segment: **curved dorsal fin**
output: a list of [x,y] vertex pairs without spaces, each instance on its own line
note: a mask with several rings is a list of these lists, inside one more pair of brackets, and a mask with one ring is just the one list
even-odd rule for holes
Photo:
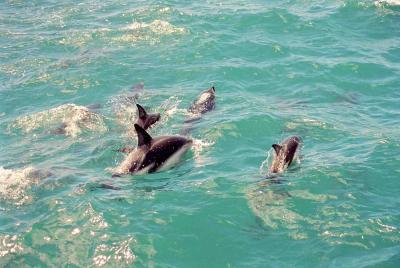
[[282,148],[282,146],[278,144],[273,144],[272,146],[274,149],[277,155],[278,155],[280,151]]
[[139,118],[143,119],[147,117],[147,114],[145,110],[141,105],[137,104],[136,105],[138,109],[139,114]]
[[142,146],[143,145],[150,145],[151,141],[152,141],[152,137],[141,127],[137,124],[134,124],[135,129],[137,133],[138,139],[138,147]]

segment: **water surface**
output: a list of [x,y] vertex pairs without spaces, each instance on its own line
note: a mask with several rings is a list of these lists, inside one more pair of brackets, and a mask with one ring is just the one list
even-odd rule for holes
[[[398,1],[366,1],[346,0],[302,1],[298,0],[274,1],[96,1],[8,0],[0,3],[0,267],[58,267],[61,263],[73,267],[101,266],[172,267],[399,267],[400,261],[400,156],[400,131],[398,126],[400,115],[400,9]],[[139,102],[151,111],[161,113],[163,121],[150,131],[153,136],[179,133],[189,104],[203,90],[214,84],[217,91],[217,109],[204,116],[192,133],[196,145],[178,166],[167,171],[148,175],[111,178],[111,171],[125,157],[115,149],[137,144],[133,128],[136,112],[130,98],[132,86],[143,81],[145,86]],[[304,142],[299,163],[280,177],[280,183],[271,183],[263,178],[273,154],[270,146],[291,135],[300,135]],[[103,182],[122,189],[116,190],[98,188]],[[94,111],[85,106],[101,103]],[[56,131],[64,124],[66,132]]]

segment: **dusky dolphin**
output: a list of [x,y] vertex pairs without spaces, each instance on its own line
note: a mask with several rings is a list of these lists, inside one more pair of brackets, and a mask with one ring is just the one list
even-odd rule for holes
[[143,128],[145,130],[147,129],[160,120],[160,113],[147,113],[143,107],[141,105],[137,104],[136,105],[138,109],[138,118],[136,122],[136,124]]
[[212,110],[215,108],[215,91],[216,91],[214,86],[212,86],[212,87],[202,92],[198,97],[191,105],[188,109],[188,113],[189,112],[195,115],[200,115]]
[[270,167],[270,172],[274,173],[278,173],[282,172],[287,168],[289,167],[297,153],[300,147],[301,141],[300,137],[296,136],[291,136],[286,139],[279,144],[273,144],[272,146],[275,152],[275,157]]
[[139,97],[142,93],[144,89],[144,83],[143,81],[139,83],[135,85],[134,84],[131,88],[131,91],[126,95],[126,99],[130,102],[135,104]]
[[191,139],[188,139],[182,136],[163,136],[152,138],[142,127],[137,124],[134,125],[138,138],[138,143],[137,148],[130,152],[123,162],[116,169],[112,177],[116,177],[122,174],[146,173],[145,172],[151,173],[159,170],[163,168],[167,168],[176,163],[185,152],[190,148],[193,143]]
[[202,92],[193,102],[188,109],[188,117],[184,120],[184,124],[180,134],[185,136],[189,134],[194,127],[194,124],[201,119],[202,115],[206,113],[215,109],[215,93],[216,91],[214,86]]

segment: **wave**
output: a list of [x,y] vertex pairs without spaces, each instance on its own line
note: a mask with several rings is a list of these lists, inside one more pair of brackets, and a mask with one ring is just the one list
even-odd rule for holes
[[29,191],[33,185],[35,185],[39,183],[41,179],[45,178],[47,175],[40,171],[32,167],[28,167],[19,169],[5,169],[2,167],[0,167],[0,198],[13,203],[17,205],[22,205],[31,201],[32,197],[29,193]]
[[182,27],[179,27],[175,26],[167,21],[159,20],[157,19],[150,23],[139,22],[135,22],[127,26],[122,28],[122,30],[138,31],[143,30],[149,30],[154,33],[162,35],[167,35],[177,33],[185,33],[186,29]]
[[76,137],[84,131],[105,132],[107,129],[104,119],[101,115],[92,112],[86,107],[73,104],[66,104],[44,111],[20,117],[9,125],[9,130],[20,129],[25,133],[29,133],[43,128],[52,129],[59,134],[64,134],[72,137]]
[[121,31],[128,32],[120,36],[117,36],[113,38],[114,41],[123,42],[128,42],[147,41],[151,43],[157,43],[160,37],[162,36],[178,34],[184,34],[188,33],[188,30],[182,27],[178,27],[172,24],[167,21],[157,19],[150,23],[140,22],[135,22],[125,27],[121,28]]

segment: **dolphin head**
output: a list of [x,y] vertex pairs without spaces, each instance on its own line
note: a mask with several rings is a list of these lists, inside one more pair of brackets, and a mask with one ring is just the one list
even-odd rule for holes
[[211,94],[215,94],[216,91],[214,86],[211,87],[207,90],[205,91]]

